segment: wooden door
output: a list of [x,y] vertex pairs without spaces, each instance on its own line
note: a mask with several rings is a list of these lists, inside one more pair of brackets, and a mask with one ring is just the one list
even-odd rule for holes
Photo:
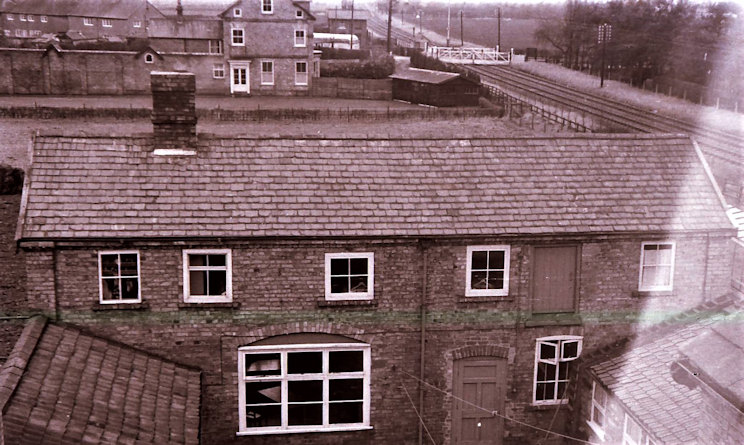
[[532,313],[541,313],[575,312],[577,246],[558,246],[556,247],[538,247],[534,248],[532,299]]
[[231,93],[250,93],[249,72],[249,64],[246,62],[235,63],[237,62],[231,62],[230,65],[231,72],[230,79],[230,88]]
[[452,441],[453,445],[501,445],[503,441],[504,429],[504,423],[503,418],[490,413],[494,411],[503,415],[506,390],[506,360],[501,358],[485,357],[472,357],[455,361],[453,377],[453,392],[455,396],[453,403],[453,416]]

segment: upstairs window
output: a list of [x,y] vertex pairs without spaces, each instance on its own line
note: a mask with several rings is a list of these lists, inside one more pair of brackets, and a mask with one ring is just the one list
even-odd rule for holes
[[298,29],[294,31],[294,46],[297,47],[305,47],[306,45],[306,34],[304,29]]
[[6,19],[8,21],[14,21],[14,19],[15,19],[13,14],[7,14]]
[[94,23],[93,18],[89,18],[85,17],[84,19],[83,17],[83,22],[84,26],[94,26]]
[[146,61],[144,62],[149,64],[154,63],[154,57],[152,54],[148,53],[147,52],[144,59]]
[[243,46],[245,45],[244,34],[244,29],[240,28],[232,28],[231,33],[232,40],[231,41],[233,46]]
[[588,424],[597,435],[600,440],[604,440],[606,424],[606,411],[608,396],[604,388],[595,381],[592,381],[592,396],[590,414]]
[[325,296],[327,300],[371,300],[374,295],[374,253],[330,253],[325,255]]
[[101,19],[102,28],[103,27],[112,27],[112,21],[109,19]]
[[273,61],[261,61],[261,85],[274,85],[274,65]]
[[27,21],[29,22],[33,22],[35,21],[35,17],[34,16],[29,14],[27,17]]
[[45,15],[41,15],[40,18],[40,22],[45,23],[49,22],[48,21],[48,17]]
[[233,12],[233,16],[236,17],[242,17],[242,10],[239,8],[234,8]]
[[137,303],[141,301],[140,290],[140,274],[139,253],[136,251],[106,251],[98,253],[99,267],[99,303],[104,304],[131,303]]
[[211,54],[222,54],[223,52],[223,44],[222,40],[209,40],[208,43],[208,52]]
[[304,15],[303,11],[298,9],[297,11],[296,9],[296,18],[298,18],[299,19],[304,17]]
[[26,21],[27,19],[26,20],[26,15],[24,14],[19,14],[19,20],[22,21]]
[[184,303],[215,303],[232,301],[232,270],[231,251],[227,249],[194,249],[183,251],[183,273]]
[[537,339],[535,362],[534,396],[533,401],[535,405],[567,403],[568,399],[566,393],[571,374],[571,361],[575,360],[580,356],[582,345],[582,336],[555,336]]
[[623,438],[622,445],[655,445],[655,442],[650,437],[647,431],[646,431],[634,420],[626,413],[624,417]]
[[132,25],[133,25],[134,28],[141,28],[142,24],[143,23],[139,20],[135,20]]
[[508,296],[509,284],[510,247],[505,245],[494,245],[492,246],[468,246],[467,251],[466,292],[467,297],[490,296]]
[[320,343],[316,344],[290,344],[243,347],[239,349],[239,371],[238,375],[239,393],[239,435],[255,435],[277,433],[298,433],[318,431],[349,431],[369,428],[370,384],[370,346],[363,343]]
[[262,13],[265,14],[269,14],[273,13],[273,0],[262,0]]
[[639,287],[639,291],[671,291],[673,287],[673,274],[674,268],[675,246],[674,242],[643,242],[642,245]]

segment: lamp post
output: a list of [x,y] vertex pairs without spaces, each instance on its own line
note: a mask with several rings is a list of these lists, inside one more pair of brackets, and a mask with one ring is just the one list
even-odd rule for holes
[[420,9],[417,13],[416,18],[419,22],[419,32],[422,37],[423,37],[423,33],[422,22],[423,11],[421,10]]

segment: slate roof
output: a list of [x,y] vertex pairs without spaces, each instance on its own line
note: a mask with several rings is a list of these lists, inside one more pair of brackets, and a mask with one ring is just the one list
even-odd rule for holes
[[11,355],[0,370],[0,402],[5,444],[30,445],[67,443],[88,444],[149,444],[199,444],[200,372],[126,346],[87,334],[75,328],[48,323],[43,317],[33,317],[27,324]]
[[723,230],[735,234],[720,198],[689,139],[679,135],[587,135],[490,139],[324,139],[220,138],[201,135],[196,156],[154,156],[151,138],[36,136],[20,219],[18,239],[37,239],[149,237],[297,237],[514,235]]
[[431,84],[441,84],[456,78],[460,77],[460,74],[447,72],[413,68],[409,68],[405,70],[397,72],[389,76],[391,78]]
[[148,37],[153,38],[172,38],[195,39],[217,39],[222,40],[223,36],[222,25],[222,21],[216,18],[212,19],[186,17],[180,21],[172,18],[162,19],[153,19],[148,21]]
[[[127,19],[145,3],[141,0],[25,0],[19,0],[14,2],[8,2],[5,6],[5,11],[12,13],[27,13],[40,15],[59,16],[94,17],[98,17],[120,19]],[[156,8],[150,4],[149,8],[157,12]]]
[[[700,337],[704,333],[719,326],[730,326],[740,323],[744,306],[740,296],[726,295],[683,313],[659,326],[639,333],[637,339],[631,343],[628,351],[612,358],[590,366],[591,373],[622,403],[632,416],[642,424],[647,431],[663,443],[675,444],[686,443],[699,443],[699,423],[703,417],[698,409],[702,404],[700,391],[675,382],[672,376],[672,364],[678,360],[681,350],[688,342]],[[744,355],[729,358],[740,365]],[[712,354],[709,350],[706,359]]]

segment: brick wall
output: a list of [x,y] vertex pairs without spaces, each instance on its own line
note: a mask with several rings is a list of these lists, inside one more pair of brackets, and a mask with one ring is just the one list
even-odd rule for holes
[[26,301],[25,296],[25,259],[24,252],[16,248],[15,233],[21,199],[20,193],[0,194],[0,314],[12,314],[19,313],[25,310]]
[[311,96],[326,97],[355,98],[360,99],[385,100],[392,100],[392,81],[389,79],[357,79],[320,77],[313,79],[311,91]]
[[179,149],[196,147],[196,127],[197,121],[195,103],[195,76],[190,73],[162,72],[151,72],[151,80],[153,107],[152,119],[154,139],[156,148],[174,148]]
[[701,386],[701,391],[703,403],[703,416],[700,420],[701,431],[700,436],[706,443],[725,444],[739,444],[744,442],[744,413],[730,404],[708,386]]
[[[55,308],[51,298],[55,293],[61,319],[84,326],[97,333],[205,370],[203,437],[206,443],[373,443],[414,443],[418,421],[400,385],[404,385],[418,405],[418,383],[400,371],[418,375],[423,258],[422,247],[415,241],[361,240],[352,242],[314,241],[259,241],[205,245],[187,241],[178,247],[153,243],[58,247],[55,255],[41,247],[26,252],[29,288],[33,290],[35,307]],[[452,390],[452,350],[464,347],[496,347],[508,350],[506,415],[529,424],[552,427],[563,432],[571,427],[569,406],[538,408],[531,406],[536,337],[565,334],[584,335],[584,353],[589,353],[628,334],[639,312],[647,307],[684,308],[701,300],[703,275],[724,274],[728,267],[725,255],[706,254],[711,259],[706,268],[700,267],[706,256],[705,245],[719,246],[723,239],[690,236],[677,238],[675,289],[672,295],[635,297],[642,238],[561,239],[582,246],[578,307],[585,324],[559,325],[549,323],[528,327],[522,322],[529,319],[531,259],[533,246],[559,241],[555,239],[467,239],[427,244],[427,327],[425,380],[448,392]],[[271,334],[297,332],[307,330],[359,337],[372,347],[372,431],[259,437],[237,437],[237,348]],[[234,306],[182,304],[182,248],[232,248]],[[324,256],[325,252],[375,252],[375,298],[374,305],[328,306],[324,304]],[[466,246],[474,244],[511,244],[511,284],[509,297],[496,299],[466,299],[464,295]],[[98,249],[134,248],[140,251],[142,304],[105,308],[98,304]],[[424,418],[437,443],[447,443],[451,435],[451,398],[430,389],[425,392]],[[506,421],[507,443],[529,443],[544,434]]]

